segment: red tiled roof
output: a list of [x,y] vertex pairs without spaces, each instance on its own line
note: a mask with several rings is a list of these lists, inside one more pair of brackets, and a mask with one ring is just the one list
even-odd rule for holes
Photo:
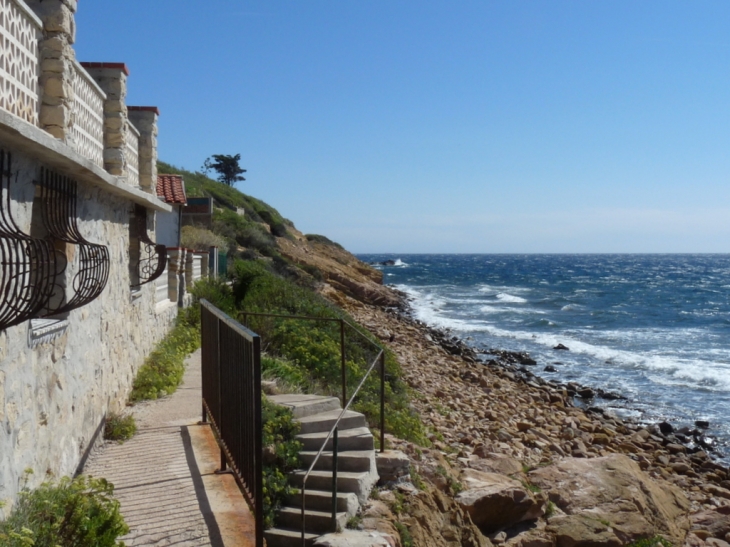
[[164,174],[159,174],[157,178],[157,196],[164,199],[165,203],[180,204],[184,204],[187,202],[183,178],[181,175]]

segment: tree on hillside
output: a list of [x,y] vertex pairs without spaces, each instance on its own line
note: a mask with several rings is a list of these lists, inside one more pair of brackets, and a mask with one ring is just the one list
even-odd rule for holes
[[213,155],[205,160],[203,165],[203,169],[206,174],[212,169],[218,173],[218,180],[232,187],[237,181],[245,181],[245,179],[241,174],[246,172],[246,169],[242,169],[239,164],[240,158],[240,153],[234,156],[228,155]]

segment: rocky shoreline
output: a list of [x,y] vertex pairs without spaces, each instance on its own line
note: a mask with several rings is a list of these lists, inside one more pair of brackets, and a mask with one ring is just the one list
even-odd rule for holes
[[[382,340],[397,355],[404,372],[404,378],[414,391],[413,406],[431,433],[432,447],[427,449],[390,437],[390,444],[408,454],[416,479],[383,494],[387,501],[405,496],[409,502],[399,515],[393,511],[393,502],[377,501],[365,516],[372,527],[383,529],[382,521],[405,523],[418,546],[506,544],[511,547],[572,547],[593,545],[622,546],[638,538],[660,535],[675,545],[730,547],[730,471],[711,457],[712,440],[699,423],[695,429],[675,431],[669,424],[644,425],[618,418],[589,405],[593,397],[617,398],[621,395],[572,384],[563,385],[540,378],[527,368],[535,365],[527,354],[489,349],[478,351],[443,331],[431,328],[409,316],[406,300],[401,295],[401,306],[387,308],[366,304],[351,298],[337,298],[337,302]],[[431,506],[439,507],[440,520],[426,509]],[[419,489],[411,483],[425,481]],[[481,532],[475,535],[474,523]]]

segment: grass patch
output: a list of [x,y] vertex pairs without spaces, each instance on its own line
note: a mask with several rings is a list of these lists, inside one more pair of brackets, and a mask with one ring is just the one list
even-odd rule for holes
[[55,547],[59,546],[90,547],[123,547],[123,543],[116,540],[129,531],[119,510],[119,502],[112,497],[114,486],[103,479],[80,476],[74,479],[64,478],[57,482],[45,482],[34,490],[24,489],[19,493],[18,499],[8,518],[0,524],[0,544],[6,547]]
[[363,520],[361,516],[357,515],[351,517],[347,520],[346,527],[346,528],[351,529],[357,529],[361,525]]
[[200,332],[199,327],[190,325],[185,319],[185,313],[178,317],[177,324],[149,355],[139,370],[133,384],[133,388],[129,398],[131,402],[154,399],[174,393],[182,380],[185,368],[184,363],[185,357],[200,346]]
[[548,519],[555,515],[556,511],[556,507],[554,503],[552,501],[548,501],[546,505],[545,516]]
[[104,439],[114,441],[123,442],[133,437],[137,430],[136,423],[133,415],[127,413],[126,415],[112,412],[108,414],[105,422],[104,435]]
[[396,521],[394,524],[399,534],[401,542],[402,547],[413,547],[413,539],[408,529],[405,525],[401,523]]

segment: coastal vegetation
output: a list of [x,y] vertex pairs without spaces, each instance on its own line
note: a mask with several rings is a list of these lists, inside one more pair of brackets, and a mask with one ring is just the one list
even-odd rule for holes
[[105,480],[81,475],[73,479],[65,477],[57,481],[46,481],[33,490],[23,489],[8,518],[0,523],[0,544],[9,547],[54,547],[63,546],[86,547],[123,547],[124,543],[116,541],[118,537],[126,534],[129,530],[120,512],[120,504],[113,497],[113,486]]

